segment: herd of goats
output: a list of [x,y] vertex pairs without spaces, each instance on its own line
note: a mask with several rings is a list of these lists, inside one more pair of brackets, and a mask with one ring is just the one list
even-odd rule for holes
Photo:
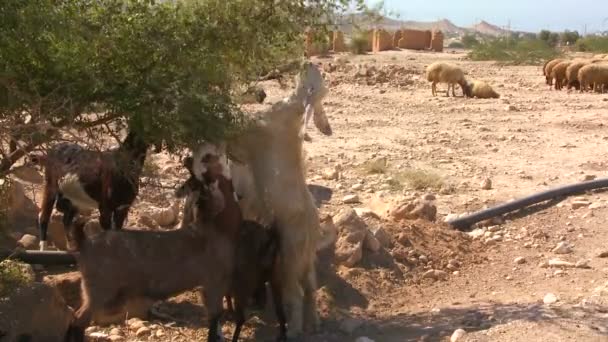
[[[108,312],[117,311],[131,298],[163,299],[200,286],[208,312],[209,329],[208,342],[223,339],[220,321],[225,296],[229,311],[234,313],[236,325],[232,341],[237,341],[245,318],[245,309],[252,305],[263,308],[266,301],[266,283],[270,285],[279,326],[279,341],[319,328],[315,299],[316,283],[315,257],[320,230],[319,214],[306,184],[302,157],[302,142],[309,139],[306,131],[311,119],[322,134],[331,135],[332,131],[322,105],[327,90],[318,67],[307,61],[302,66],[294,92],[288,98],[257,114],[256,123],[234,139],[220,144],[205,143],[196,147],[183,164],[191,176],[175,191],[176,198],[186,198],[180,229],[166,231],[122,230],[130,208],[139,192],[139,179],[150,144],[137,131],[130,131],[118,148],[102,152],[89,150],[76,144],[64,143],[53,146],[45,155],[31,154],[30,159],[44,168],[45,183],[39,222],[41,251],[47,249],[47,230],[53,208],[63,213],[63,223],[68,241],[68,248],[75,256],[82,275],[82,305],[76,312],[64,341],[83,341],[94,312],[101,310]],[[547,62],[542,69],[548,83],[559,89],[564,85],[584,90],[591,84],[596,89],[608,86],[608,59],[570,61],[557,59]],[[426,75],[436,96],[436,83],[447,83],[454,97],[455,84],[460,85],[466,97],[499,98],[487,83],[478,81],[468,82],[459,66],[440,62],[427,66]],[[91,236],[85,234],[86,219],[77,214],[98,208],[102,233]]]
[[[139,179],[150,144],[138,132],[131,130],[118,148],[107,151],[93,151],[71,143],[59,143],[43,154],[30,154],[29,159],[44,168],[45,182],[39,222],[41,251],[47,249],[47,230],[52,210],[56,209],[62,213],[69,251],[73,253],[82,276],[82,301],[66,334],[65,341],[85,341],[85,331],[96,311],[117,312],[132,298],[164,299],[199,286],[207,308],[209,327],[208,342],[223,339],[220,321],[224,297],[237,322],[232,341],[237,341],[245,318],[244,310],[250,305],[263,306],[266,301],[266,282],[270,285],[280,326],[279,341],[318,329],[319,321],[315,303],[316,280],[315,260],[320,224],[317,208],[306,184],[302,155],[302,142],[309,138],[306,131],[311,119],[322,134],[331,135],[332,131],[321,103],[328,92],[318,67],[307,61],[302,65],[295,91],[288,98],[257,114],[254,124],[236,138],[219,144],[205,143],[196,147],[183,163],[190,175],[175,192],[177,198],[186,198],[181,228],[168,231],[122,230],[125,220],[139,190]],[[89,236],[85,233],[86,219],[79,212],[98,209],[102,233]]]

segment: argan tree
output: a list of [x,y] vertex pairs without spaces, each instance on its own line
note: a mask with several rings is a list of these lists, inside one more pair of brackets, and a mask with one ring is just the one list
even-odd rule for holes
[[354,9],[364,10],[363,0],[198,0],[166,1],[143,0],[1,0],[0,5],[0,177],[5,176],[16,162],[27,153],[48,143],[64,139],[74,140],[101,141],[100,136],[116,136],[127,127],[140,132],[152,143],[166,141],[173,148],[185,147],[204,139],[219,139],[237,131],[244,122],[242,113],[233,100],[235,92],[254,81],[261,75],[303,55],[302,32],[310,27],[321,31],[332,24],[332,20]]

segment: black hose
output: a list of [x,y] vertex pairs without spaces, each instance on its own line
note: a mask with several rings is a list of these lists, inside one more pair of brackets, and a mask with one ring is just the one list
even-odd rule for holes
[[23,250],[7,252],[1,254],[0,257],[3,259],[10,257],[12,259],[18,260],[29,264],[52,265],[69,265],[76,264],[76,261],[73,255],[67,252],[61,251],[45,251]]
[[570,195],[590,190],[601,188],[608,187],[608,178],[594,180],[563,186],[548,190],[516,200],[509,202],[468,215],[451,220],[446,222],[455,228],[462,231],[469,229],[473,225],[478,222],[508,213],[512,211],[524,208],[528,206],[562,196]]

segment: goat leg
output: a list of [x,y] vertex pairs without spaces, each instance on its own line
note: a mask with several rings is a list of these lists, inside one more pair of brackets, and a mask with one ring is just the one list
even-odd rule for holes
[[235,302],[235,318],[236,316],[235,323],[236,325],[232,340],[232,342],[238,342],[239,336],[243,325],[245,321],[244,306],[244,304],[242,300],[247,298],[241,298]]
[[52,212],[55,203],[57,192],[57,188],[55,182],[52,181],[52,175],[47,171],[45,183],[42,200],[41,211],[38,218],[38,222],[40,234],[40,250],[45,251],[47,244],[47,234],[48,226]]
[[90,303],[88,300],[84,300],[81,306],[75,314],[74,321],[70,325],[66,333],[64,341],[67,342],[85,342],[85,329],[90,323],[92,316],[92,312]]
[[283,342],[287,341],[287,331],[286,324],[287,320],[283,304],[283,300],[281,287],[279,283],[275,278],[271,282],[271,288],[273,299],[275,311],[279,325],[279,334],[277,338],[277,342]]
[[113,211],[113,220],[114,228],[118,230],[122,229],[124,225],[124,223],[128,215],[129,209],[130,209],[128,205],[125,205],[118,208]]
[[58,204],[60,203],[63,210],[63,220],[64,230],[66,237],[68,250],[72,250],[74,246],[72,245],[73,237],[72,227],[72,223],[74,219],[78,213],[77,209],[73,206],[69,200],[62,198],[58,200]]

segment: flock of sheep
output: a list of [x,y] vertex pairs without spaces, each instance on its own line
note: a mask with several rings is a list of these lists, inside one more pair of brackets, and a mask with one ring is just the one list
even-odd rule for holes
[[[608,91],[608,55],[597,55],[590,59],[574,59],[570,60],[561,58],[553,59],[546,61],[543,66],[543,75],[545,76],[547,85],[554,86],[555,90],[561,90],[565,85],[568,90],[574,88],[583,92],[591,90],[602,93]],[[436,87],[437,83],[448,83],[447,97],[452,89],[452,96],[456,96],[455,89],[456,83],[460,86],[465,97],[486,98],[499,98],[500,96],[487,82],[478,80],[470,81],[466,80],[464,71],[458,66],[450,63],[442,62],[437,62],[430,65],[426,68],[426,77],[429,82],[432,82],[432,95],[436,97],[437,93]]]
[[561,90],[565,85],[568,90],[574,88],[583,92],[590,90],[602,93],[608,91],[608,55],[597,55],[590,59],[576,59],[570,60],[561,58],[549,60],[543,65],[543,75],[545,76],[547,85],[554,86],[555,90]]
[[464,71],[458,66],[444,62],[437,62],[428,66],[426,70],[426,77],[429,82],[432,82],[432,95],[436,96],[437,93],[436,88],[437,83],[448,83],[447,97],[451,87],[452,91],[452,96],[456,96],[455,91],[455,85],[458,84],[461,88],[463,92],[463,96],[481,98],[499,98],[500,96],[487,82],[478,80],[467,81],[464,75]]

